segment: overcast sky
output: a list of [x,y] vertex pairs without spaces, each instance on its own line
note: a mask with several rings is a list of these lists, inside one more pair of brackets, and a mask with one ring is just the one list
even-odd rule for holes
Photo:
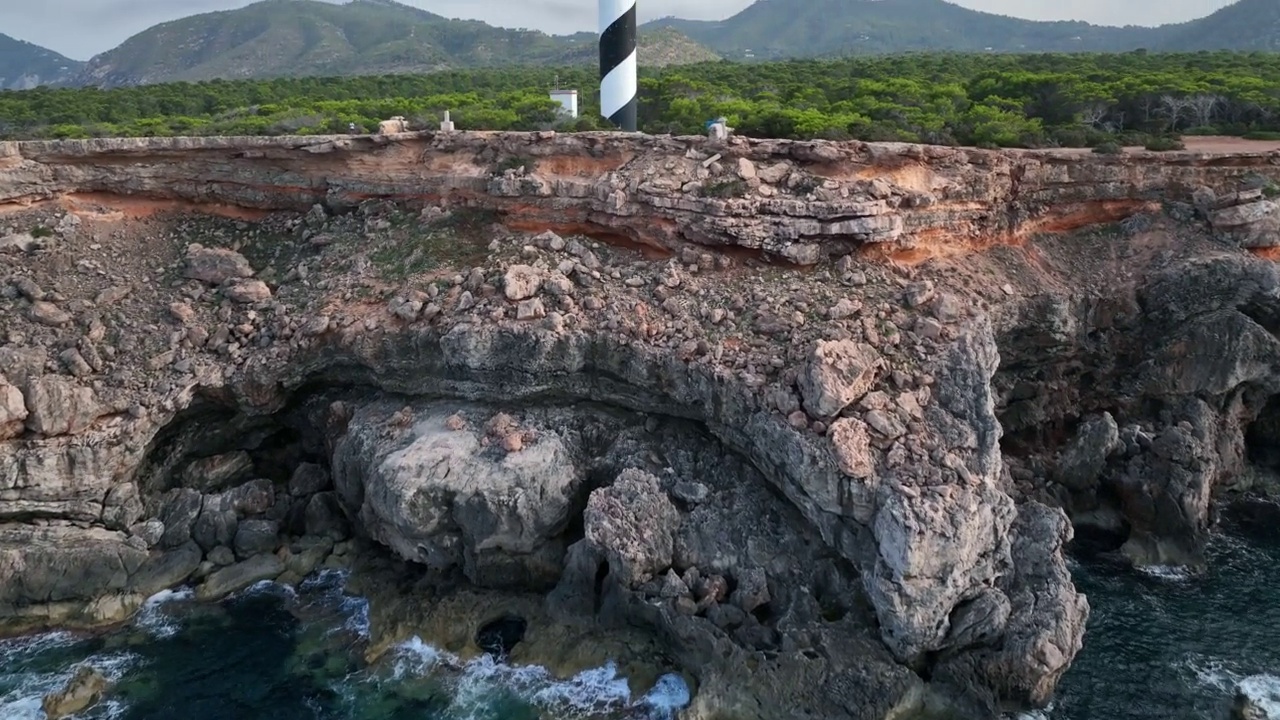
[[[253,0],[0,0],[0,32],[47,47],[79,60],[114,47],[130,36],[157,23],[197,13],[243,7]],[[1138,24],[1151,25],[1189,20],[1217,10],[1233,0],[953,0],[965,7],[1034,19],[1081,19],[1111,25]],[[534,28],[553,33],[595,29],[596,0],[402,0],[407,3],[447,16],[474,18],[501,25]],[[641,21],[668,15],[701,19],[719,19],[735,13],[750,4],[751,0],[637,0]]]

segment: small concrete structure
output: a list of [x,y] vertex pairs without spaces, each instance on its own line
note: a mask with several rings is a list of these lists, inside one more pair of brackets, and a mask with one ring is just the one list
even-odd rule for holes
[[723,141],[727,140],[734,128],[727,126],[727,118],[720,117],[715,120],[708,123],[707,128],[708,135],[712,140]]
[[440,125],[440,131],[445,132],[451,132],[455,131],[454,123],[450,120],[450,111],[446,110],[444,113],[443,119]]
[[562,107],[562,112],[575,119],[579,117],[578,95],[578,91],[573,89],[555,89],[550,92],[550,98],[559,103]]

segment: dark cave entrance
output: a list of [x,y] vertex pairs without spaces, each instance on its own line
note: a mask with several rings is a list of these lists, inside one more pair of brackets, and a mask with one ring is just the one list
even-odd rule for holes
[[519,642],[524,639],[528,626],[527,620],[519,615],[507,614],[480,625],[475,637],[475,643],[481,650],[499,660],[506,659]]
[[1246,459],[1250,464],[1273,474],[1280,473],[1280,396],[1273,396],[1266,402],[1258,416],[1246,429],[1244,438]]

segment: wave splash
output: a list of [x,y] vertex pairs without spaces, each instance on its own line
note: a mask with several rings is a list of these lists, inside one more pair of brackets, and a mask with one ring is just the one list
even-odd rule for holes
[[[117,682],[139,663],[141,656],[128,651],[115,651],[92,654],[80,662],[67,663],[57,662],[50,668],[49,656],[71,655],[84,640],[68,632],[57,631],[0,641],[0,718],[7,720],[46,720],[42,705],[44,696],[64,688],[80,666],[86,665],[98,671],[110,682]],[[126,706],[119,702],[108,700],[95,707],[94,718],[111,720],[122,716]]]
[[395,647],[392,680],[399,681],[417,677],[446,675],[453,700],[448,709],[449,716],[465,720],[490,720],[494,717],[493,698],[502,693],[510,693],[522,701],[563,720],[598,717],[628,712],[631,717],[639,716],[653,720],[669,720],[691,701],[690,691],[682,677],[671,673],[661,676],[649,692],[633,701],[629,685],[614,663],[583,671],[567,679],[557,679],[548,669],[537,666],[512,666],[485,655],[468,662],[428,644],[416,636]]

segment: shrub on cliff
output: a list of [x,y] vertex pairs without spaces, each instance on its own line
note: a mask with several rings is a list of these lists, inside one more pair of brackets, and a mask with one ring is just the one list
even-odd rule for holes
[[1155,137],[1147,141],[1144,145],[1145,149],[1151,151],[1177,151],[1185,149],[1185,145],[1179,138],[1173,137]]
[[1115,155],[1123,153],[1123,147],[1114,141],[1106,141],[1095,145],[1092,149],[1093,152],[1099,154]]

